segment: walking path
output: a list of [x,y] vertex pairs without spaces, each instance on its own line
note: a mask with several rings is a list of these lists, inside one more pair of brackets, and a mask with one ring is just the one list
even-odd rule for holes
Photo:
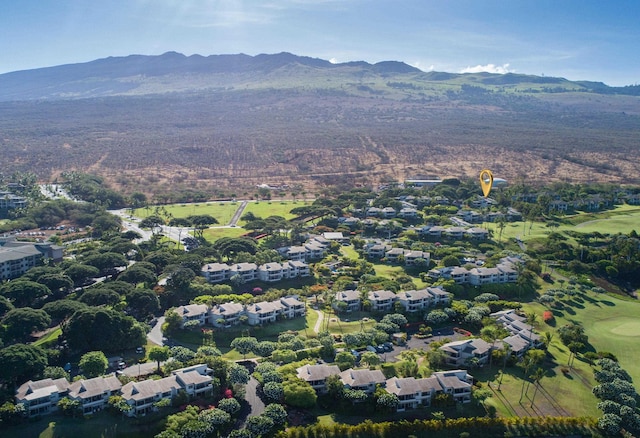
[[315,324],[313,329],[316,334],[319,333],[324,317],[324,312],[323,312],[319,310],[315,310],[315,311],[318,315],[318,319]]

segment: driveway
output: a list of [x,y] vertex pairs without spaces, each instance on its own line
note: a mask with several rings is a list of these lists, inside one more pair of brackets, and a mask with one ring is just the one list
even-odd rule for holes
[[265,404],[260,398],[257,393],[258,387],[258,381],[251,375],[250,379],[245,388],[245,399],[249,405],[250,409],[248,413],[247,417],[252,416],[257,416],[263,413],[265,408]]
[[122,373],[130,377],[136,377],[149,375],[153,373],[157,370],[157,362],[153,361],[150,362],[133,365],[122,370]]
[[165,321],[165,317],[163,316],[158,318],[157,319],[156,324],[152,327],[151,331],[147,335],[147,339],[151,342],[159,346],[163,346],[163,335],[161,329],[162,325]]

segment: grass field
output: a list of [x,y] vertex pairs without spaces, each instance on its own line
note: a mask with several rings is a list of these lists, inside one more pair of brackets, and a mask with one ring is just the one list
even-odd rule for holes
[[640,321],[637,316],[640,311],[640,303],[624,300],[608,295],[603,294],[599,295],[590,292],[584,297],[583,302],[579,302],[574,299],[571,306],[567,306],[565,310],[556,313],[557,328],[569,322],[576,322],[581,323],[589,337],[590,344],[597,350],[608,351],[617,356],[621,365],[626,369],[636,382],[640,381],[640,364],[637,359],[640,355]]
[[[553,231],[559,232],[572,231],[587,233],[598,232],[605,234],[628,233],[633,230],[640,231],[640,208],[636,206],[622,205],[611,210],[595,213],[580,213],[576,215],[561,217],[562,223],[557,227],[550,227],[543,223],[515,222],[506,224],[502,234],[502,241],[518,237],[525,241],[546,236]],[[493,223],[486,223],[482,226],[494,231],[494,239],[498,239],[499,231],[497,224]]]
[[44,348],[48,347],[48,345],[56,342],[58,338],[62,333],[61,327],[58,327],[53,330],[32,343],[36,346],[40,346]]
[[[167,214],[177,218],[184,218],[193,215],[201,215],[208,214],[215,218],[222,225],[228,224],[240,205],[238,202],[209,202],[205,203],[177,204],[158,206],[161,210],[161,216]],[[140,218],[144,218],[154,214],[156,206],[152,206],[148,208],[135,209],[133,215]]]
[[58,416],[50,416],[31,422],[8,428],[4,430],[2,436],[10,437],[67,438],[145,438],[154,436],[163,429],[164,419],[156,416],[145,419],[145,423],[139,424],[131,419],[113,415],[106,412],[101,412],[92,416],[90,421],[80,418],[73,418]]
[[[265,218],[271,216],[281,216],[288,220],[297,217],[289,212],[291,209],[305,205],[305,203],[301,201],[250,201],[246,206],[243,214],[252,213],[258,217]],[[245,221],[239,221],[238,225],[240,226],[244,225]]]
[[[569,351],[560,341],[556,329],[570,322],[581,323],[593,348],[597,351],[608,351],[617,356],[622,367],[627,370],[636,383],[640,378],[640,364],[637,360],[640,354],[640,321],[637,317],[640,307],[640,303],[623,300],[604,294],[587,293],[572,298],[568,297],[563,300],[565,306],[564,310],[554,312],[556,321],[554,326],[549,326],[541,322],[537,322],[537,330],[541,333],[548,331],[555,335],[549,348],[550,358],[545,364],[546,374],[541,381],[541,388],[536,397],[537,401],[532,408],[530,400],[519,401],[522,383],[520,370],[507,368],[500,393],[496,392],[493,384],[495,396],[490,399],[489,403],[495,405],[500,415],[540,415],[544,413],[551,415],[601,415],[596,406],[598,401],[592,394],[591,389],[595,384],[592,366],[579,356],[573,363],[573,369],[566,375],[561,370],[568,367]],[[542,322],[542,313],[546,308],[538,303],[529,303],[524,305],[523,311],[536,313]],[[482,380],[495,378],[488,369],[474,374]],[[535,387],[531,386],[528,392],[530,398]]]
[[212,243],[221,238],[226,237],[236,238],[247,233],[247,230],[239,227],[230,228],[228,227],[215,227],[204,230],[203,235],[206,240]]

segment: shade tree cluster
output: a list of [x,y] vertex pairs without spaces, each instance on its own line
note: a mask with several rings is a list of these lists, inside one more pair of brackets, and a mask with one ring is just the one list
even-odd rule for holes
[[593,393],[600,401],[597,406],[604,413],[598,420],[598,425],[608,436],[617,435],[622,431],[635,436],[640,432],[640,411],[637,406],[638,395],[628,372],[622,368],[618,362],[605,358],[597,361],[594,370],[594,377],[598,385],[593,387]]

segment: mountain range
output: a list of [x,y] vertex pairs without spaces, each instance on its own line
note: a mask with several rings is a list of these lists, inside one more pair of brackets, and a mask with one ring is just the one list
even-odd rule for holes
[[175,191],[217,193],[253,189],[256,185],[299,186],[308,191],[334,186],[373,185],[423,176],[475,177],[481,169],[490,168],[496,177],[514,181],[552,181],[640,183],[640,86],[610,87],[602,83],[517,74],[425,72],[398,61],[337,63],[291,54],[186,56],[171,51],[159,56],[110,57],[91,62],[0,74],[0,146],[5,172],[28,171],[47,181],[66,171],[77,170],[101,175],[124,192],[140,191],[157,195]]
[[[13,72],[0,75],[0,101],[85,98],[112,96],[157,94],[161,93],[246,88],[287,88],[299,86],[299,80],[287,81],[297,76],[302,77],[308,86],[320,88],[331,88],[333,81],[326,84],[312,82],[325,76],[332,76],[336,80],[348,80],[359,81],[399,77],[420,83],[467,83],[488,88],[522,86],[537,89],[544,87],[550,90],[591,92],[595,93],[640,95],[640,86],[610,87],[601,82],[571,81],[562,78],[534,76],[510,73],[506,74],[425,72],[401,62],[387,61],[372,64],[362,61],[335,64],[325,60],[285,53],[251,56],[242,54],[201,56],[197,55],[186,56],[175,51],[156,56],[134,55],[123,57],[110,57],[89,62]],[[419,88],[415,87],[404,88],[405,93]]]

